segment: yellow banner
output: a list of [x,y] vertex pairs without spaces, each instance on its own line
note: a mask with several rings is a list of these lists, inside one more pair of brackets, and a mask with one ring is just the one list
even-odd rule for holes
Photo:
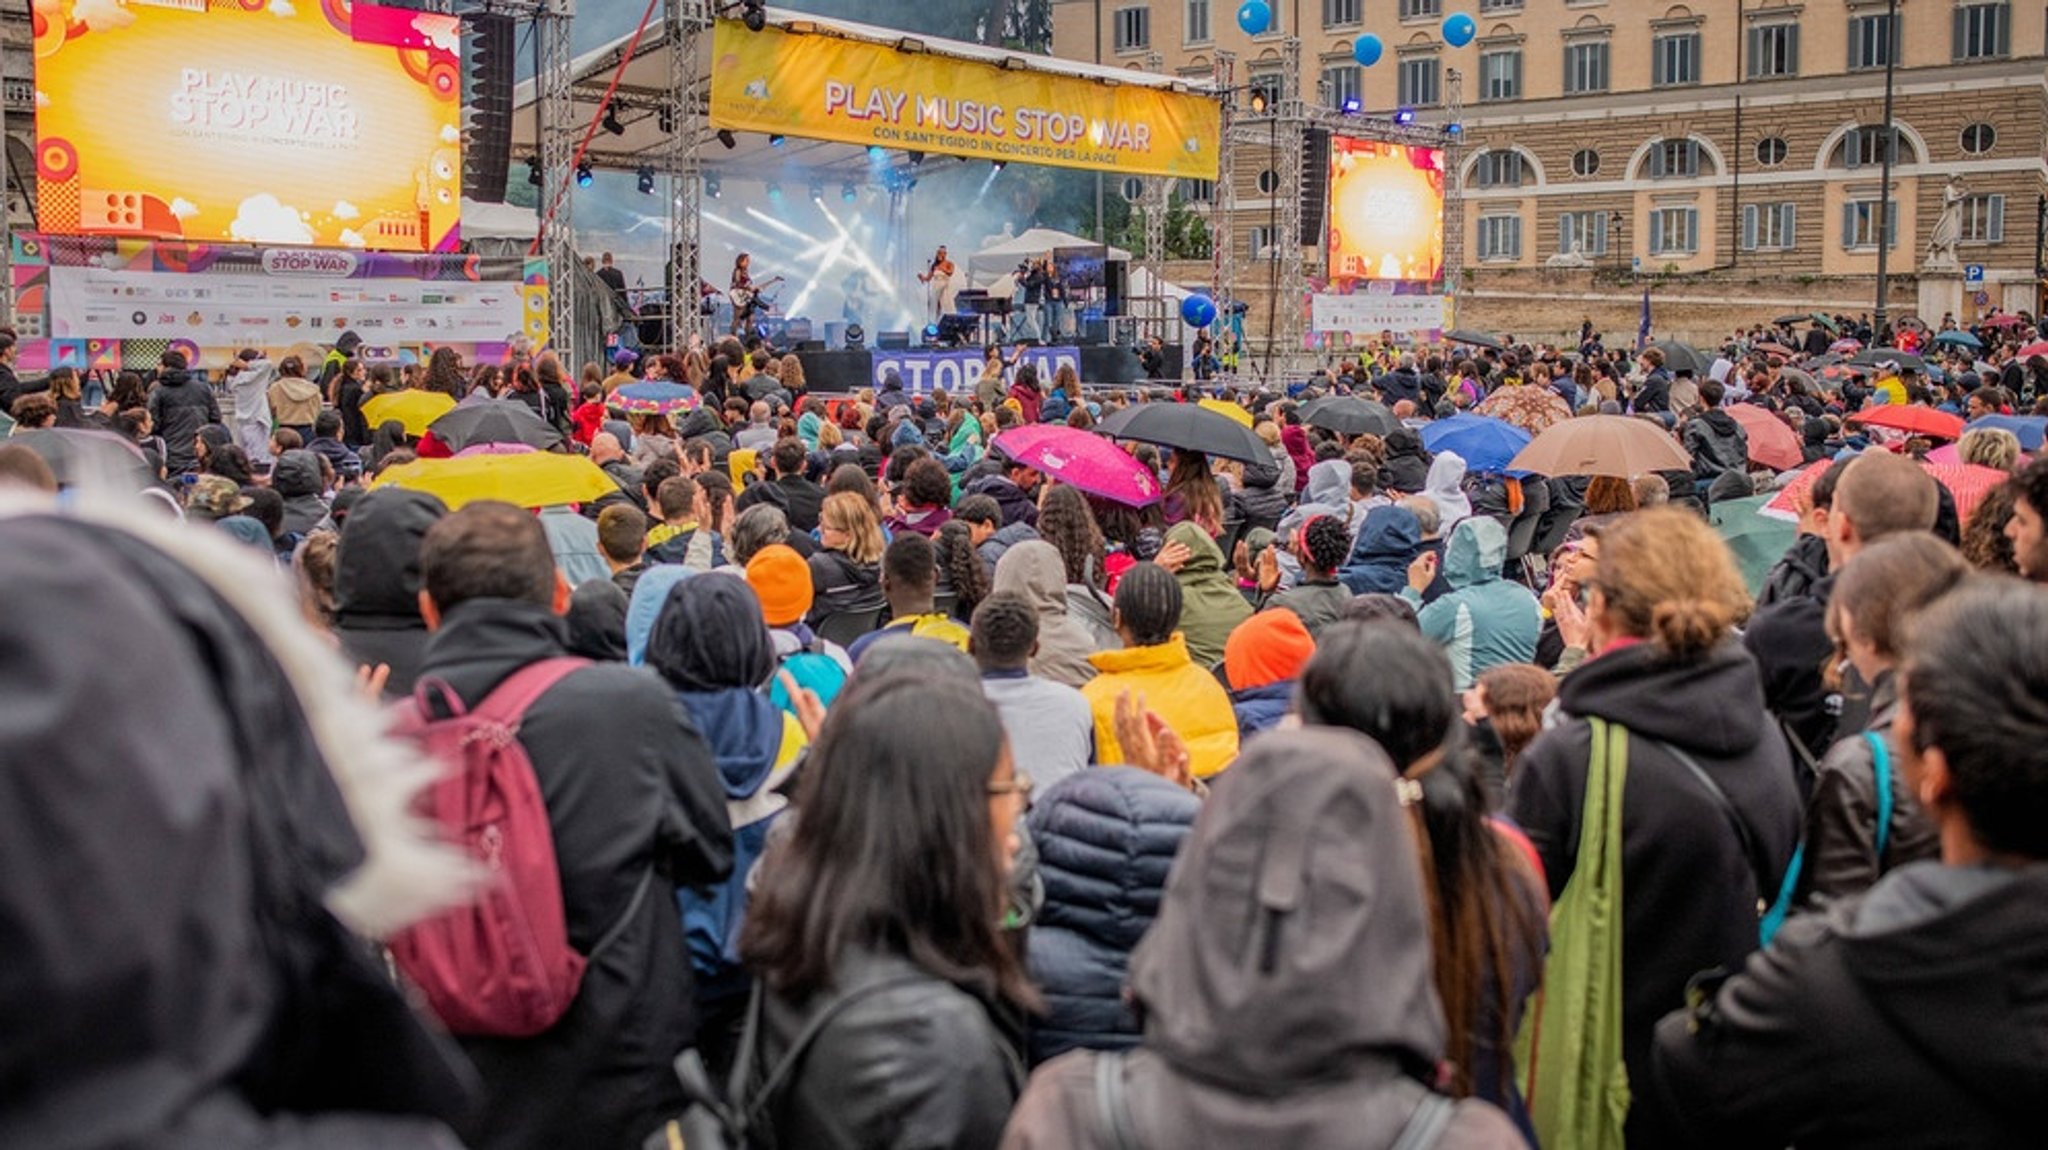
[[720,20],[715,30],[710,108],[712,127],[975,158],[1138,175],[1213,180],[1217,177],[1220,115],[1216,101],[1197,94],[1024,70],[930,54],[901,52],[889,45],[769,28],[752,33],[736,20]]

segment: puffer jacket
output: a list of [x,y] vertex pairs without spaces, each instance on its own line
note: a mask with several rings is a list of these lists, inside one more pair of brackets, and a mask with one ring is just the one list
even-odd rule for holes
[[1029,935],[1029,972],[1045,997],[1046,1012],[1033,1023],[1029,1040],[1030,1061],[1035,1065],[1073,1048],[1126,1049],[1137,1045],[1143,1029],[1123,996],[1130,954],[1155,919],[1173,860],[1200,809],[1200,801],[1187,790],[1140,768],[1122,766],[1087,770],[1065,778],[1036,798],[1027,821],[1046,895]]
[[1471,687],[1482,672],[1500,664],[1529,662],[1534,656],[1542,624],[1541,607],[1535,595],[1522,585],[1505,580],[1501,573],[1506,551],[1506,533],[1494,519],[1482,517],[1465,520],[1453,532],[1446,547],[1442,574],[1452,591],[1424,605],[1424,597],[1404,585],[1399,593],[1418,607],[1418,618],[1424,633],[1444,646],[1452,662],[1456,689],[1462,691]]
[[1711,409],[1689,420],[1681,433],[1681,442],[1692,457],[1694,475],[1702,487],[1709,486],[1725,472],[1745,473],[1748,465],[1748,442],[1746,429],[1723,409]]
[[1040,539],[1034,527],[1021,521],[1001,528],[975,548],[976,553],[986,567],[992,572],[1009,550],[1022,543]]
[[1276,460],[1268,459],[1244,465],[1244,484],[1226,497],[1226,523],[1232,540],[1241,538],[1255,528],[1276,529],[1291,505],[1291,492],[1281,486],[1281,470]]
[[1381,487],[1405,494],[1418,494],[1424,491],[1427,484],[1431,456],[1424,447],[1418,432],[1403,427],[1385,438],[1387,453],[1380,470]]
[[1414,512],[1397,506],[1374,508],[1365,516],[1350,557],[1339,573],[1339,581],[1353,594],[1400,594],[1407,586],[1409,567],[1422,550],[1420,523]]
[[1289,713],[1292,705],[1296,682],[1290,680],[1233,690],[1229,693],[1241,740],[1274,727]]
[[[1867,738],[1859,733],[1840,739],[1819,762],[1805,816],[1803,868],[1794,901],[1795,910],[1808,910],[1868,890],[1886,873],[1912,862],[1939,857],[1938,831],[1903,776],[1899,755],[1894,747],[1889,768],[1893,803],[1885,853],[1880,859],[1875,848],[1877,800],[1874,753]],[[1879,674],[1870,699],[1872,716],[1866,730],[1890,742],[1898,701],[1893,672]]]
[[1114,732],[1114,708],[1118,694],[1125,691],[1144,694],[1149,708],[1158,713],[1188,746],[1193,774],[1204,779],[1222,771],[1237,755],[1240,737],[1228,694],[1213,673],[1191,661],[1184,636],[1177,632],[1165,644],[1097,652],[1089,660],[1099,674],[1081,688],[1094,714],[1098,763],[1106,766],[1125,762]]
[[1103,648],[1085,623],[1070,612],[1069,588],[1065,581],[1063,558],[1053,545],[1034,538],[1011,546],[994,568],[993,590],[1024,594],[1038,613],[1039,629],[1037,648],[1028,666],[1031,674],[1078,689],[1097,674],[1088,657]]
[[1184,594],[1180,629],[1186,637],[1190,655],[1200,667],[1211,668],[1221,662],[1230,633],[1254,612],[1227,571],[1221,547],[1205,531],[1189,522],[1173,526],[1165,536],[1168,543],[1179,542],[1188,548],[1191,556],[1175,575]]
[[1035,527],[1039,515],[1033,497],[1004,475],[996,474],[971,479],[963,485],[964,494],[984,494],[994,498],[1001,510],[1005,527],[1021,523]]
[[167,473],[175,477],[197,469],[197,457],[194,442],[202,426],[222,422],[218,400],[211,388],[182,370],[163,370],[148,397],[147,406],[156,434],[164,443],[164,460]]

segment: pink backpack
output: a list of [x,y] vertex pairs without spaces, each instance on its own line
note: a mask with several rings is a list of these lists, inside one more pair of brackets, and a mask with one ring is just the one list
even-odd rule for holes
[[[407,929],[389,943],[394,960],[452,1034],[527,1037],[557,1023],[575,999],[587,961],[568,941],[560,875],[548,816],[530,759],[516,735],[528,709],[549,689],[589,662],[567,657],[544,660],[515,672],[469,712],[443,681],[422,680],[410,705],[404,708],[396,733],[415,741],[448,771],[421,796],[421,813],[438,824],[446,840],[460,844],[491,873],[475,902]],[[431,718],[430,700],[438,693],[449,718]]]

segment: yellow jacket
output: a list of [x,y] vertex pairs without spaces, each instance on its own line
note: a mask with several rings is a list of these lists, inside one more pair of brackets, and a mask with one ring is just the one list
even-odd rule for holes
[[1192,662],[1183,634],[1176,632],[1166,643],[1155,646],[1102,651],[1088,657],[1099,673],[1080,689],[1092,708],[1098,762],[1106,766],[1125,762],[1114,732],[1115,706],[1118,695],[1125,691],[1144,695],[1147,706],[1160,715],[1188,747],[1193,775],[1199,778],[1213,777],[1230,764],[1239,751],[1238,728],[1229,696],[1215,676]]

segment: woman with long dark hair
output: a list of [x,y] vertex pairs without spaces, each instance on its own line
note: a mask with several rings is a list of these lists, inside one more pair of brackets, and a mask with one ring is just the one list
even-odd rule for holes
[[439,392],[459,401],[466,395],[469,389],[468,381],[464,378],[460,354],[450,347],[435,348],[429,359],[424,380],[422,386],[424,390]]
[[1075,487],[1049,482],[1042,485],[1039,503],[1040,516],[1037,529],[1041,538],[1055,546],[1064,564],[1069,614],[1084,625],[1098,649],[1111,649],[1122,646],[1111,619],[1112,611],[1107,592],[1108,541],[1088,498]]
[[763,1105],[777,1145],[813,1147],[994,1148],[1025,1077],[1018,1049],[1022,1017],[1038,1000],[1000,926],[1016,827],[1028,800],[1028,784],[1016,773],[999,716],[974,682],[906,671],[859,677],[826,718],[798,787],[794,828],[762,861],[742,937],[742,953],[761,983],[760,1048],[751,1071],[756,1083],[787,1054],[796,1036],[815,1021],[823,1024],[793,1074]]
[[1404,801],[1416,836],[1430,911],[1437,989],[1445,1010],[1452,1092],[1460,1097],[1477,1097],[1498,1105],[1529,1135],[1531,1125],[1516,1082],[1512,1045],[1525,1003],[1541,981],[1548,899],[1516,833],[1487,818],[1487,799],[1462,739],[1460,705],[1447,658],[1438,644],[1408,626],[1346,622],[1327,628],[1301,678],[1299,707],[1306,724],[1351,728],[1379,742],[1404,782]]
[[976,551],[971,535],[972,527],[966,521],[955,519],[945,524],[933,538],[940,594],[954,597],[949,611],[955,619],[963,623],[971,622],[974,609],[990,593],[992,580],[987,566]]

